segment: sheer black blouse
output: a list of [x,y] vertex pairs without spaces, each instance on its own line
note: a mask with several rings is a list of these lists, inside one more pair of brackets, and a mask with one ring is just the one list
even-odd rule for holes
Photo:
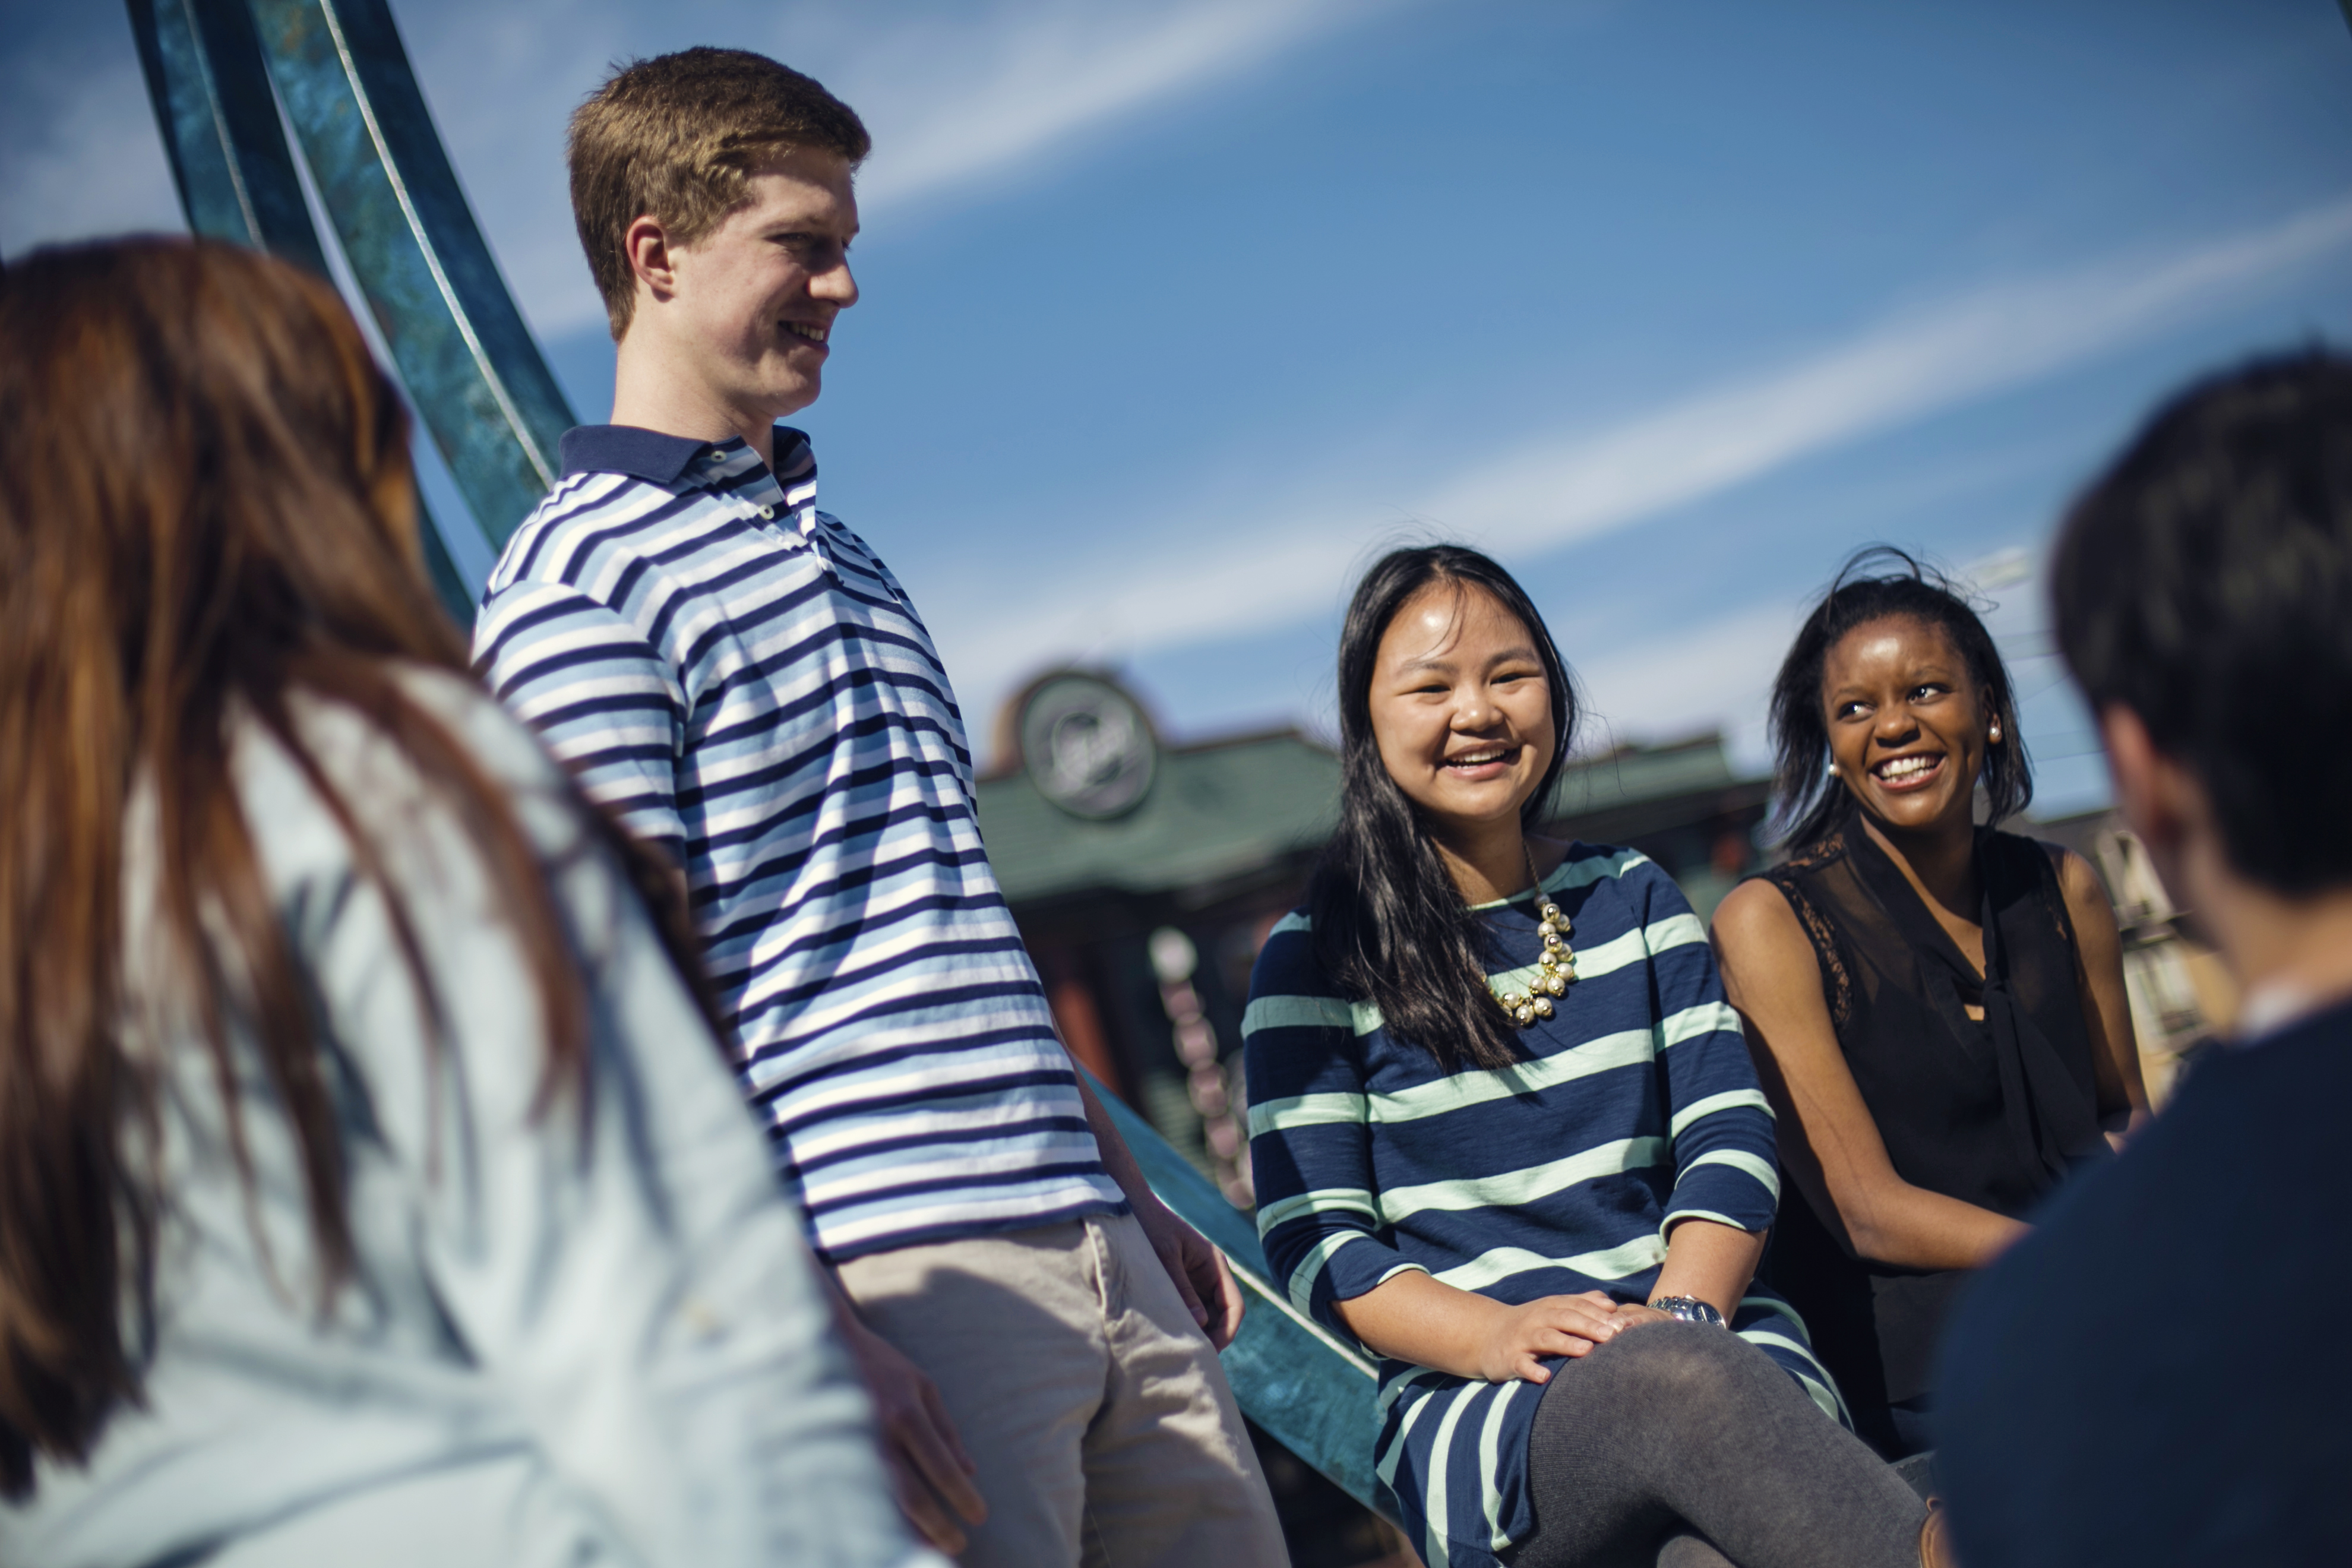
[[[1898,1174],[1909,1184],[2012,1216],[2023,1215],[2073,1167],[2104,1153],[2091,1042],[2084,1017],[2076,940],[2048,847],[2018,836],[1981,828],[1977,837],[1986,968],[1980,976],[1895,865],[1856,823],[1764,875],[1785,894],[1814,947],[1838,1043]],[[1846,1250],[1835,1215],[1817,1214],[1783,1171],[1781,1215],[1765,1271],[1804,1317],[1822,1359],[1840,1382],[1863,1434],[1891,1452],[1895,1443],[1885,1406],[1916,1399],[1931,1387],[1936,1341],[1950,1300],[1970,1271],[1920,1271],[1858,1259]]]

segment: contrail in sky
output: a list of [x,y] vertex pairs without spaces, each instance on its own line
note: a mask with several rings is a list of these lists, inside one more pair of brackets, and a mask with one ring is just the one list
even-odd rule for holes
[[[1503,541],[1518,555],[1591,540],[1752,481],[1802,458],[2063,370],[2252,296],[2303,267],[2352,247],[2352,198],[2337,199],[2258,228],[2167,252],[2116,258],[2064,273],[1997,284],[1895,318],[1789,364],[1700,390],[1615,425],[1543,437],[1465,463],[1408,504],[1409,513],[1449,536]],[[967,595],[938,628],[975,688],[992,687],[1050,654],[1125,654],[1279,627],[1332,609],[1356,557],[1393,525],[1349,515],[1203,518],[1196,509],[1182,524],[1144,533],[1171,541],[1123,549],[1117,565],[1090,563],[1014,593]],[[1039,616],[1040,604],[1071,606]]]

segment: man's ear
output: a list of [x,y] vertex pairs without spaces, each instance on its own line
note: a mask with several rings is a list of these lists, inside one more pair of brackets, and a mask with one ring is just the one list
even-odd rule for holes
[[2099,712],[2098,721],[2116,803],[2130,828],[2155,852],[2177,846],[2183,826],[2173,777],[2178,766],[2158,752],[2143,721],[2133,710],[2113,703]]
[[671,241],[661,223],[649,215],[636,217],[624,233],[624,252],[639,284],[651,289],[656,298],[666,299],[676,293],[677,280]]
[[2209,795],[2199,777],[2182,763],[2158,748],[2138,713],[2120,705],[2110,705],[2098,715],[2116,807],[2147,850],[2175,906],[2192,912],[2212,889],[2211,878],[2224,858]]

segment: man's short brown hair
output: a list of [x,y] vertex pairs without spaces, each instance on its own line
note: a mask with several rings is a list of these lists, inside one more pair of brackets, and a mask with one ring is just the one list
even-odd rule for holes
[[788,148],[812,148],[835,153],[854,166],[867,155],[871,139],[856,115],[814,79],[750,50],[698,47],[630,64],[615,73],[574,112],[570,124],[567,150],[575,226],[604,300],[614,340],[623,336],[633,313],[635,279],[625,247],[625,231],[640,216],[650,216],[662,224],[673,243],[691,245],[744,200],[747,178],[764,162]]

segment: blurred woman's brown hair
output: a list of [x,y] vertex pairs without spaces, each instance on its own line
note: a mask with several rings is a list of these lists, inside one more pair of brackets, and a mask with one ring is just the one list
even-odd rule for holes
[[[383,871],[388,848],[307,748],[288,704],[298,692],[343,704],[384,733],[460,816],[500,890],[547,1026],[541,1110],[583,1084],[587,1021],[581,976],[541,868],[508,805],[465,747],[402,689],[402,666],[466,672],[466,646],[430,590],[420,556],[405,411],[335,290],[298,268],[224,244],[154,238],[46,250],[11,267],[0,282],[0,1495],[26,1494],[35,1454],[82,1460],[111,1408],[140,1394],[136,1349],[123,1331],[147,1303],[157,1204],[127,1134],[154,1116],[152,1069],[125,1046],[125,826],[137,791],[153,791],[158,931],[227,1094],[232,1028],[252,1038],[299,1145],[322,1278],[285,1283],[330,1301],[352,1261],[341,1162],[310,996],[265,883],[230,775],[227,721],[257,722],[291,755],[334,815],[392,909],[394,934],[428,1022],[439,1016],[413,930]],[[666,942],[690,976],[692,943],[681,906],[654,900]],[[617,845],[643,891],[664,891],[644,858]],[[250,1183],[246,1135],[231,1110],[231,1153]]]

